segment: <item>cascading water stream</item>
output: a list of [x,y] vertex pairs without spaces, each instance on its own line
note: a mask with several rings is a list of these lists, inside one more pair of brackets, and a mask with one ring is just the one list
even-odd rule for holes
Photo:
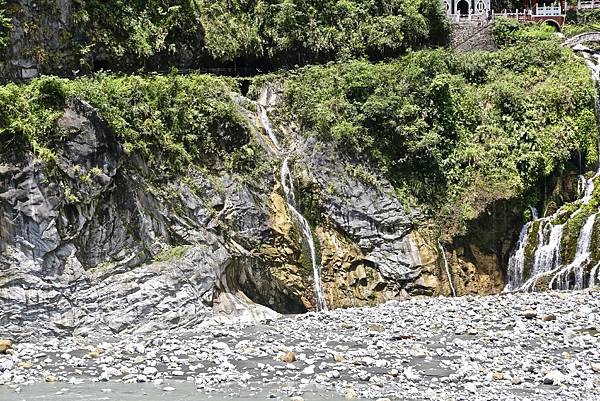
[[[571,285],[571,278],[574,277],[574,288],[581,289],[585,287],[585,268],[591,257],[591,246],[593,229],[597,214],[587,217],[580,231],[577,244],[574,260],[566,265],[561,265],[561,243],[565,224],[555,225],[551,223],[558,217],[559,209],[554,215],[538,219],[532,209],[532,218],[538,225],[538,233],[532,265],[526,281],[525,276],[526,250],[528,241],[535,240],[528,238],[533,222],[527,223],[522,229],[517,245],[510,258],[507,271],[508,279],[506,290],[510,291],[519,290],[530,291],[535,289],[540,279],[544,277],[550,277],[549,288],[569,289]],[[597,173],[587,181],[582,175],[578,176],[578,200],[574,203],[579,206],[568,218],[572,219],[583,211],[583,206],[588,205],[593,198],[595,187],[594,181],[600,176],[600,162],[599,160]],[[597,85],[600,81],[600,55],[592,55],[588,52],[584,51],[583,56]],[[591,271],[589,282],[590,286],[595,285],[600,264],[599,262]],[[596,116],[600,116],[600,97],[596,94]],[[583,47],[577,50],[586,50]]]
[[585,193],[587,181],[583,175],[578,175],[577,178],[578,182],[577,189],[578,198],[582,198],[584,193]]
[[524,225],[520,233],[516,249],[510,257],[508,267],[508,282],[505,291],[510,291],[518,289],[523,283],[524,271],[525,251],[528,241],[528,235],[531,224],[529,223]]
[[[318,311],[327,310],[327,305],[322,284],[321,267],[318,263],[313,235],[308,222],[304,216],[298,211],[296,202],[292,176],[289,167],[289,156],[285,156],[281,162],[280,175],[281,182],[288,207],[294,218],[303,238],[303,242],[307,247],[311,262],[313,272],[315,292],[317,304],[316,306]],[[282,150],[281,146],[273,129],[265,107],[259,103],[256,103],[259,119],[271,142],[276,153],[280,154]]]
[[[526,291],[530,291],[534,289],[539,279],[550,274],[561,265],[561,243],[564,225],[553,225],[548,217],[540,220],[537,242],[538,246],[534,255],[533,265],[531,271],[531,276],[519,289]],[[524,273],[524,258],[521,262],[520,271]]]
[[449,284],[452,294],[453,297],[456,297],[456,292],[455,288],[453,284],[451,273],[446,255],[445,250],[439,239],[438,238],[438,243],[441,253],[442,256],[445,269]]
[[576,253],[573,262],[572,262],[558,271],[551,280],[549,284],[550,289],[554,288],[555,284],[558,289],[566,290],[569,289],[570,279],[570,275],[573,271],[575,274],[575,289],[584,289],[584,267],[587,263],[591,255],[590,249],[592,240],[593,228],[597,214],[595,214],[587,218],[581,229],[576,249]]
[[276,151],[281,151],[281,147],[275,134],[273,129],[265,107],[259,103],[256,103],[257,110],[260,121],[268,136],[274,146]]
[[532,215],[532,218],[533,220],[537,220],[539,217],[537,208],[533,207],[534,206],[529,206],[530,211]]
[[288,157],[286,156],[283,160],[280,171],[281,177],[281,182],[289,209],[291,210],[296,219],[301,230],[307,246],[309,250],[313,272],[317,305],[317,310],[327,310],[327,307],[322,286],[321,269],[317,262],[315,245],[311,230],[307,220],[304,217],[296,208],[296,204],[293,184],[291,178],[291,174],[288,165]]
[[[545,221],[545,225],[540,225],[538,247],[535,252],[532,273],[535,274],[539,274],[543,273],[549,269],[552,269],[560,265],[561,259],[561,242],[564,229],[564,225],[553,225],[549,219],[542,219]],[[547,235],[547,242],[544,240]],[[549,235],[545,233],[549,230]]]

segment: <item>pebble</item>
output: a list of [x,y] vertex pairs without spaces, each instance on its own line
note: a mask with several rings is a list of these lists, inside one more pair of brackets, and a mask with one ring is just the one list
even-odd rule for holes
[[505,376],[503,372],[494,372],[492,375],[493,380],[499,381],[500,380],[504,380],[505,378]]
[[356,391],[353,387],[349,387],[346,391],[345,395],[345,399],[350,400],[354,400],[358,398],[358,395]]
[[143,368],[142,374],[146,376],[154,376],[158,374],[158,372],[157,368],[150,366]]
[[310,365],[308,366],[302,370],[302,373],[305,375],[313,375],[315,372],[315,367],[314,365]]
[[565,377],[560,371],[556,370],[552,370],[546,374],[543,379],[544,384],[557,386],[561,384],[565,381]]
[[0,354],[6,354],[8,350],[12,349],[13,348],[13,344],[11,340],[5,339],[0,339]]
[[385,331],[385,327],[381,324],[370,324],[368,327],[368,331],[371,332],[376,333],[380,333],[384,331]]
[[281,358],[282,361],[286,363],[292,363],[296,361],[296,356],[294,352],[289,351],[285,353],[284,353],[282,357]]

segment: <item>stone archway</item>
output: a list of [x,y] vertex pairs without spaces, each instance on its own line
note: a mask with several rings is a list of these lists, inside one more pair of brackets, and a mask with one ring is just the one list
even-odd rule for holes
[[556,32],[561,32],[561,28],[560,24],[556,21],[551,19],[548,19],[543,22],[545,25],[550,26],[555,29]]
[[456,6],[457,10],[457,12],[461,15],[468,15],[469,13],[469,7],[470,9],[469,3],[465,0],[459,0]]

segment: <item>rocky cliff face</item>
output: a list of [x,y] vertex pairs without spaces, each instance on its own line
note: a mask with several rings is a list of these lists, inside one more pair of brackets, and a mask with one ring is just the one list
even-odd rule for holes
[[[101,116],[90,104],[76,98],[69,101],[58,123],[65,132],[64,139],[55,145],[56,161],[50,165],[34,157],[27,148],[8,147],[0,165],[0,324],[11,333],[31,333],[40,329],[63,333],[105,330],[114,332],[190,326],[230,319],[270,319],[278,313],[300,313],[315,308],[314,280],[306,252],[282,192],[278,173],[280,158],[273,152],[258,115],[252,110],[252,102],[234,95],[250,127],[251,137],[228,138],[238,148],[251,141],[262,143],[270,170],[258,183],[240,179],[222,168],[208,172],[192,167],[185,178],[151,170],[140,155],[127,153]],[[333,146],[309,138],[305,141],[291,123],[277,126],[277,134],[286,145],[300,207],[313,228],[326,299],[330,308],[373,304],[402,296],[407,292],[444,293],[437,255],[413,228],[417,212],[403,207],[387,182],[370,183],[348,172],[353,162]]]

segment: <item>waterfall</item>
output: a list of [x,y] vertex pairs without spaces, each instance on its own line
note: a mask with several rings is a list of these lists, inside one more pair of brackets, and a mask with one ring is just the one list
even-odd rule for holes
[[281,151],[281,147],[275,134],[273,129],[265,107],[259,103],[256,103],[257,110],[260,121],[268,136],[274,146],[276,151]]
[[448,261],[446,255],[445,250],[440,240],[438,238],[438,243],[441,253],[443,260],[444,265],[448,280],[450,288],[451,288],[452,296],[456,298],[456,291],[452,281],[451,271],[450,270]]
[[588,204],[591,201],[592,197],[595,187],[594,180],[598,177],[598,173],[591,178],[592,179],[587,180],[585,187],[584,195],[581,199],[581,203],[584,205]]
[[286,156],[283,160],[280,172],[282,185],[288,206],[295,218],[301,231],[309,250],[313,272],[316,297],[318,310],[327,310],[327,307],[322,286],[321,271],[321,267],[317,262],[315,246],[313,236],[308,222],[302,214],[297,210],[296,205],[293,183],[291,179],[291,174],[288,165],[288,157]]
[[[525,291],[530,291],[534,290],[539,279],[548,275],[555,271],[560,266],[561,260],[561,243],[564,225],[552,225],[548,217],[540,220],[537,242],[538,246],[534,255],[533,265],[531,271],[531,276],[519,289]],[[520,268],[524,269],[524,265]]]
[[508,270],[508,282],[505,291],[510,291],[515,290],[523,284],[524,278],[525,251],[528,241],[528,235],[531,224],[529,223],[522,227],[517,245],[517,247],[509,259]]
[[533,207],[534,206],[529,206],[530,211],[532,215],[532,220],[537,220],[539,218],[538,213],[538,212],[537,208]]
[[595,214],[587,218],[581,229],[579,236],[574,259],[572,262],[561,269],[554,275],[549,284],[550,289],[556,287],[557,289],[568,290],[570,283],[570,275],[573,271],[575,274],[575,289],[584,289],[584,267],[587,263],[591,255],[590,251],[593,231],[593,227],[595,222],[596,214]]
[[[322,283],[321,268],[317,261],[316,249],[313,235],[308,222],[304,216],[298,211],[296,202],[292,176],[289,167],[289,156],[285,156],[281,162],[280,175],[281,182],[288,207],[303,238],[303,244],[307,247],[311,262],[313,273],[315,292],[317,304],[317,310],[327,310],[327,306]],[[262,125],[270,140],[276,154],[281,154],[282,149],[268,116],[267,109],[259,102],[256,103],[258,116]]]
[[577,177],[578,182],[577,189],[578,198],[582,198],[586,190],[586,187],[587,181],[584,176],[580,174]]
[[[561,261],[561,243],[564,225],[554,225],[545,218],[546,224],[540,226],[538,234],[538,246],[534,255],[532,274],[539,274],[557,267]],[[547,233],[549,229],[549,236]],[[547,236],[547,242],[545,239]]]
[[[523,227],[517,245],[510,258],[507,270],[508,282],[506,289],[510,291],[519,290],[529,291],[535,289],[540,278],[551,277],[548,288],[569,289],[573,277],[575,290],[585,288],[585,269],[591,258],[591,244],[593,233],[593,229],[597,213],[587,217],[579,233],[574,260],[566,265],[561,265],[561,246],[564,224],[553,226],[552,222],[558,215],[560,208],[554,215],[538,219],[531,208],[535,221],[539,222],[537,239],[528,239],[528,232],[532,223],[528,223]],[[587,205],[592,201],[595,188],[595,181],[600,175],[600,160],[599,160],[597,173],[587,181],[583,175],[578,175],[578,200],[574,203],[579,207],[569,216],[570,220],[584,211],[583,206]],[[594,55],[584,52],[583,56],[597,85],[600,80],[600,55]],[[535,254],[528,278],[524,283],[525,261],[525,250],[528,240],[536,240]],[[600,262],[592,269],[589,280],[589,286],[595,285],[598,278],[598,271]],[[596,94],[596,110],[597,120],[600,113],[600,97]]]

